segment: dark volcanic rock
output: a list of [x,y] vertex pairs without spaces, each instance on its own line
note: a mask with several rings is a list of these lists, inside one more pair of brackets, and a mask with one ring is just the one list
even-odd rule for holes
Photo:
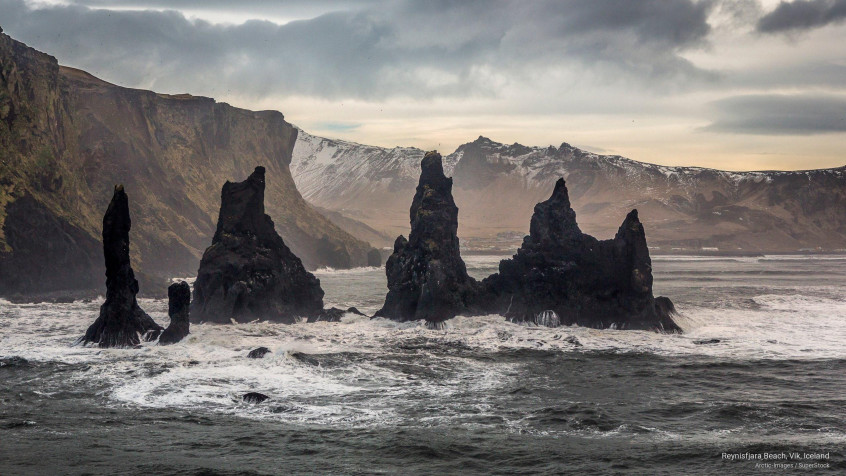
[[0,367],[4,367],[23,366],[29,365],[28,361],[22,357],[18,356],[12,356],[7,358],[0,358]]
[[168,312],[170,319],[170,324],[162,333],[159,339],[159,344],[165,345],[176,343],[180,341],[189,334],[189,309],[191,298],[190,286],[184,280],[170,285],[168,289]]
[[248,353],[247,357],[253,359],[259,359],[263,358],[266,354],[271,353],[270,349],[266,347],[260,347],[255,349],[254,349]]
[[708,339],[704,340],[694,340],[693,343],[697,345],[707,345],[720,343],[722,341],[719,339]]
[[131,223],[127,196],[122,185],[117,185],[114,194],[103,220],[103,245],[106,268],[106,299],[101,307],[99,316],[79,341],[83,344],[95,343],[100,347],[126,347],[139,345],[141,335],[147,340],[155,339],[162,330],[137,304],[136,297],[139,287],[130,263],[129,242],[129,234]]
[[366,315],[353,306],[345,310],[339,308],[333,307],[328,309],[324,309],[321,313],[315,316],[309,317],[308,322],[340,322],[341,318],[344,314],[350,313],[366,317]]
[[305,270],[300,259],[292,253],[275,230],[273,221],[264,211],[265,171],[264,167],[257,167],[248,179],[239,183],[225,182],[221,195],[221,206],[217,229],[210,246],[203,255],[194,287],[194,299],[191,305],[191,321],[196,322],[206,321],[222,323],[243,322],[259,319],[291,323],[303,316],[307,317],[321,312],[323,293],[318,279]]
[[250,392],[242,396],[242,398],[246,403],[255,404],[261,403],[270,398],[268,396],[257,392]]
[[320,366],[320,361],[311,355],[300,352],[293,352],[289,354],[293,358],[303,363],[314,366]]
[[431,323],[438,323],[470,310],[468,304],[473,300],[479,284],[467,274],[465,265],[460,256],[457,233],[458,223],[458,209],[452,197],[452,180],[444,175],[441,155],[436,152],[428,152],[422,160],[420,180],[410,209],[411,231],[408,240],[401,236],[395,241],[393,254],[387,259],[386,268],[389,289],[384,307],[375,315],[401,321],[424,319]]
[[378,249],[374,248],[368,252],[367,257],[367,265],[371,267],[380,267],[382,264],[382,258],[381,253]]
[[321,256],[328,267],[339,269],[347,269],[352,267],[352,261],[349,253],[338,243],[332,241],[326,234],[317,240],[316,247],[317,253]]
[[514,258],[500,262],[499,273],[484,279],[485,297],[479,301],[488,311],[501,313],[512,320],[550,326],[577,324],[583,327],[629,329],[649,329],[670,332],[681,332],[672,319],[673,307],[668,298],[654,298],[652,292],[652,269],[644,231],[635,209],[630,212],[619,229],[614,239],[601,241],[582,233],[576,222],[575,211],[571,208],[565,181],[560,178],[550,199],[537,205],[531,220],[530,231]]

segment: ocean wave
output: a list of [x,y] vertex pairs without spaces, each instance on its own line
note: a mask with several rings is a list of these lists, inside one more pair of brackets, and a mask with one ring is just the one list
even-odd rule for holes
[[[61,385],[92,386],[110,404],[149,408],[176,408],[295,423],[374,427],[382,425],[491,425],[529,432],[540,430],[603,438],[644,433],[658,439],[671,435],[633,426],[609,414],[559,415],[556,410],[533,412],[535,420],[488,407],[487,396],[505,392],[516,400],[533,397],[543,387],[522,388],[521,371],[527,365],[553,368],[563,360],[585,360],[635,356],[662,361],[709,359],[738,364],[738,373],[767,362],[813,362],[822,359],[846,359],[846,306],[841,281],[827,279],[801,286],[761,274],[759,279],[745,277],[742,285],[706,289],[696,280],[679,277],[661,283],[679,291],[677,320],[686,333],[679,335],[572,327],[547,328],[513,323],[498,315],[456,317],[440,330],[429,329],[421,322],[399,322],[347,314],[338,322],[283,324],[260,322],[232,325],[193,324],[189,336],[177,345],[162,346],[146,343],[138,349],[101,349],[71,345],[97,317],[102,300],[92,302],[20,304],[0,300],[0,360],[19,357],[34,364],[20,369],[21,373],[45,363],[71,364],[57,380]],[[385,297],[382,268],[359,268],[351,270],[319,270],[328,305],[355,306],[367,313],[376,311]],[[167,322],[167,301],[158,299],[139,299],[141,306],[161,325]],[[262,405],[245,404],[239,397],[254,390],[272,397]],[[263,359],[246,359],[247,352],[263,345],[273,351]],[[469,265],[478,269],[502,257],[471,257]],[[655,368],[631,375],[634,381],[654,378]],[[451,405],[452,400],[472,401],[473,405]],[[678,369],[682,373],[698,372],[698,368]],[[713,410],[716,416],[732,410]],[[428,405],[421,417],[421,401]],[[747,263],[726,266],[750,267]]]
[[359,275],[382,271],[382,267],[357,267],[346,269],[336,269],[328,266],[315,269],[314,274],[318,277],[322,275]]

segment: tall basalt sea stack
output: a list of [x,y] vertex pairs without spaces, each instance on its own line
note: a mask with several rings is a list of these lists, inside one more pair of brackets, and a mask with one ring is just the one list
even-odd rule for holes
[[479,286],[475,280],[468,276],[465,265],[460,256],[457,233],[458,223],[458,209],[452,197],[452,180],[444,175],[441,155],[436,152],[427,152],[421,163],[422,171],[410,211],[411,230],[408,241],[402,235],[396,239],[393,254],[387,259],[386,270],[389,289],[384,306],[376,315],[399,321],[423,320],[436,324],[462,313],[469,312]]
[[614,239],[601,241],[581,232],[576,221],[576,215],[570,204],[567,188],[563,179],[559,179],[550,199],[535,206],[529,233],[514,258],[500,262],[499,273],[484,279],[485,297],[479,301],[488,311],[501,313],[512,320],[550,326],[575,324],[595,328],[642,329],[676,332],[682,331],[672,319],[673,305],[668,298],[654,298],[652,291],[652,269],[644,232],[636,210],[632,210],[625,219]]
[[265,168],[258,167],[245,181],[238,183],[226,182],[222,188],[221,205],[217,228],[210,247],[203,254],[194,288],[194,295],[190,315],[192,322],[246,322],[257,319],[294,323],[300,317],[307,317],[320,313],[323,307],[323,293],[318,279],[306,271],[300,259],[292,253],[275,230],[273,221],[265,212],[264,202],[265,182]]
[[189,309],[191,298],[191,293],[189,285],[184,280],[170,285],[168,289],[168,314],[170,318],[170,324],[161,334],[159,341],[160,345],[174,344],[180,341],[189,334]]
[[131,224],[127,195],[122,185],[118,185],[104,217],[102,237],[106,268],[106,299],[100,309],[100,315],[79,341],[83,344],[95,343],[100,347],[126,347],[138,345],[142,337],[146,340],[154,340],[163,328],[157,324],[138,306],[136,298],[139,287],[130,263],[129,246],[129,235]]

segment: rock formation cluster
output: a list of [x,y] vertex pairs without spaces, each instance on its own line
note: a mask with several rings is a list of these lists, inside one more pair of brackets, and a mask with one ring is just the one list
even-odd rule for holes
[[[441,155],[431,151],[423,157],[419,182],[411,206],[409,239],[399,235],[386,265],[388,291],[384,305],[375,315],[399,321],[423,320],[434,329],[459,314],[498,313],[513,321],[552,327],[575,324],[585,327],[681,332],[672,317],[675,311],[670,299],[653,296],[651,263],[643,226],[635,209],[628,214],[613,239],[601,241],[580,231],[564,179],[559,179],[550,198],[536,205],[530,224],[530,232],[513,258],[501,261],[498,272],[479,282],[469,276],[460,254],[458,236],[458,209],[452,197],[452,179],[444,175]],[[189,321],[223,323],[262,320],[291,323],[301,320],[337,322],[346,313],[362,314],[355,309],[323,308],[321,284],[286,246],[264,208],[265,168],[259,167],[243,182],[223,184],[217,232],[203,256],[191,300],[191,289],[184,280],[168,288],[170,325],[164,331],[137,305],[138,285],[129,260],[129,233],[131,226],[127,196],[122,186],[117,186],[103,221],[103,241],[107,280],[107,295],[99,317],[80,341],[106,347],[127,347],[160,337],[160,344],[177,343],[189,333]],[[256,349],[249,357],[261,357],[266,349]]]
[[83,344],[95,344],[102,348],[119,347],[128,347],[138,345],[141,339],[154,340],[163,329],[155,323],[150,316],[139,307],[136,298],[139,288],[130,261],[130,245],[129,234],[131,227],[128,198],[122,185],[117,185],[114,190],[114,194],[103,219],[103,230],[102,234],[106,271],[106,298],[101,307],[99,316],[79,341]]
[[458,209],[452,197],[452,179],[444,175],[441,155],[436,152],[429,152],[423,157],[421,174],[410,211],[411,232],[407,241],[402,235],[396,239],[393,252],[386,262],[386,271],[389,290],[383,308],[375,315],[402,321],[422,319],[436,325],[459,314],[469,312],[479,287],[477,282],[467,274],[466,267],[459,254],[458,225]]
[[293,254],[276,231],[272,219],[266,214],[264,205],[265,171],[264,167],[256,167],[254,172],[243,182],[234,183],[226,181],[222,189],[220,210],[217,228],[210,247],[203,254],[194,288],[194,299],[191,305],[191,321],[196,322],[247,322],[258,319],[291,323],[301,318],[319,314],[323,308],[323,293],[318,279],[305,269],[300,259]]
[[452,180],[444,175],[440,155],[430,151],[423,159],[421,176],[411,208],[411,232],[408,239],[398,237],[386,265],[388,288],[385,304],[376,315],[399,321],[423,319],[435,325],[460,314],[499,313],[516,322],[525,322],[552,327],[575,324],[593,328],[645,329],[669,332],[682,331],[672,319],[674,308],[669,298],[653,298],[651,264],[644,231],[636,210],[629,212],[614,239],[601,241],[579,230],[564,180],[559,179],[550,198],[536,206],[530,224],[530,232],[513,258],[500,262],[499,272],[478,283],[468,275],[459,253],[457,210],[451,194]]
[[550,198],[535,207],[530,226],[530,232],[513,258],[501,261],[498,272],[483,281],[485,299],[483,303],[488,310],[501,313],[511,320],[550,326],[577,324],[584,327],[631,329],[648,329],[671,332],[681,331],[673,321],[663,300],[657,303],[652,292],[652,268],[643,227],[638,218],[637,210],[631,210],[613,239],[601,241],[581,232],[576,221],[576,215],[570,204],[567,188],[563,179],[559,179]]

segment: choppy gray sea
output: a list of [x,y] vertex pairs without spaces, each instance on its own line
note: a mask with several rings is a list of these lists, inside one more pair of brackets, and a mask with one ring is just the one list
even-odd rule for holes
[[[339,323],[293,324],[193,325],[190,336],[178,345],[127,350],[107,350],[70,346],[97,316],[100,302],[20,305],[0,300],[0,474],[131,474],[238,475],[318,473],[361,474],[737,474],[846,472],[846,256],[769,256],[761,258],[654,257],[655,291],[676,301],[685,335],[565,327],[552,329],[515,325],[498,316],[453,319],[446,330],[429,330],[416,323],[400,324],[348,315]],[[324,269],[316,273],[325,289],[327,305],[353,306],[372,314],[386,295],[384,269],[363,268],[343,271]],[[495,270],[499,257],[467,256],[469,273],[481,278]],[[141,305],[160,323],[167,325],[166,301],[142,300]],[[272,396],[260,405],[244,404],[239,396],[253,390]],[[246,352],[262,345],[274,350],[263,360],[246,359]],[[794,464],[785,468],[764,464]]]

